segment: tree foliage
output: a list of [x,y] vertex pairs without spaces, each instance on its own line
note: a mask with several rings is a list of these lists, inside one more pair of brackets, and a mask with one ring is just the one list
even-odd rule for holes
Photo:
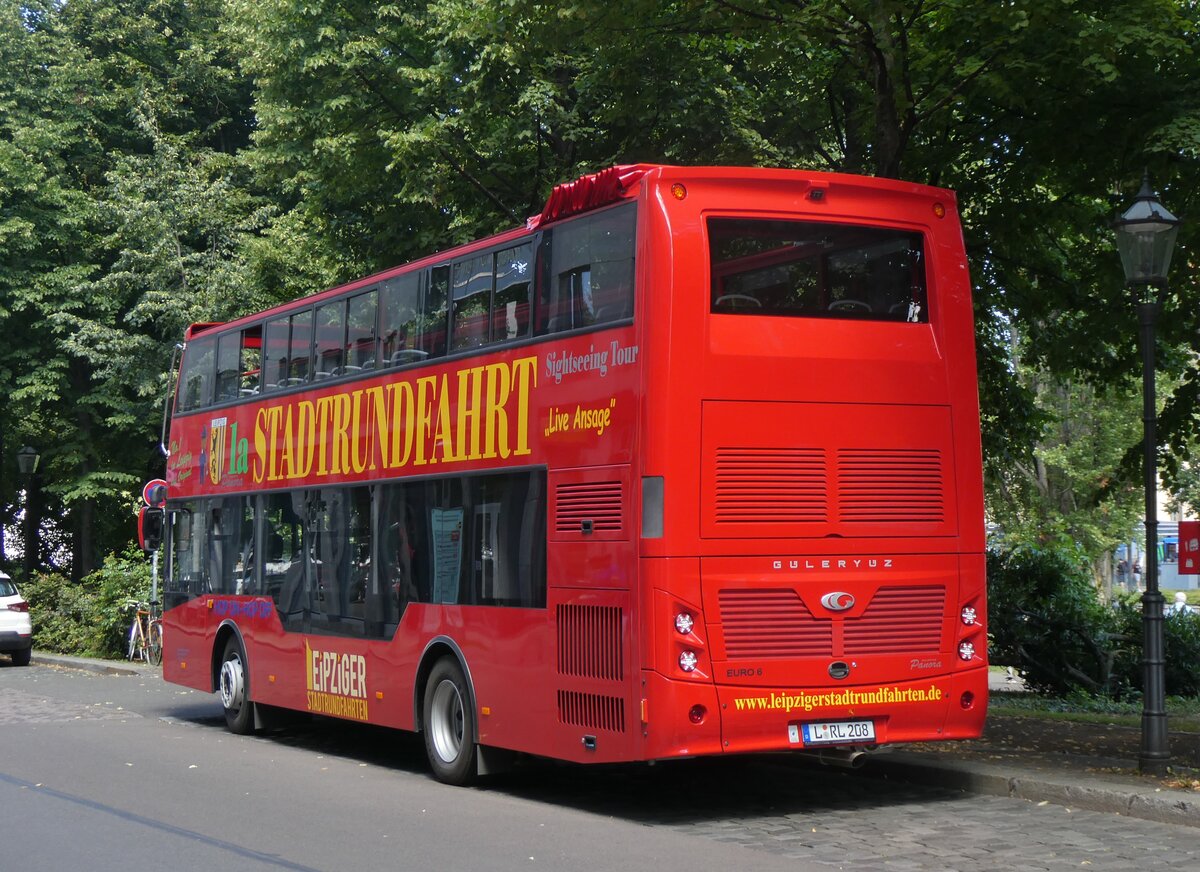
[[[127,506],[139,481],[160,471],[154,447],[170,349],[188,321],[223,319],[515,224],[539,210],[551,185],[617,162],[764,164],[877,174],[956,189],[975,283],[985,447],[992,511],[1016,532],[1041,529],[1099,551],[1130,515],[1123,493],[1139,480],[1140,436],[1125,412],[1138,363],[1134,309],[1122,282],[1108,224],[1148,168],[1170,208],[1185,217],[1196,211],[1200,101],[1196,40],[1200,8],[1173,0],[1011,0],[632,0],[621,5],[590,0],[436,0],[371,3],[364,0],[160,0],[0,1],[0,325],[0,347],[0,520],[12,521],[18,486],[11,458],[17,444],[35,444],[45,456],[39,513],[63,520],[77,577],[133,530]],[[1200,442],[1200,368],[1191,349],[1199,325],[1188,255],[1196,232],[1185,223],[1175,278],[1161,321],[1163,469],[1183,482],[1189,449]]]

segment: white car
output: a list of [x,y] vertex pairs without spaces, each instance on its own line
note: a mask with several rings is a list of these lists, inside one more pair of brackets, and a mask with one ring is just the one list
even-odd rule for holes
[[32,647],[32,626],[29,610],[29,604],[20,594],[16,586],[8,575],[0,571],[0,652],[7,652],[11,655],[14,666],[24,666],[30,663]]

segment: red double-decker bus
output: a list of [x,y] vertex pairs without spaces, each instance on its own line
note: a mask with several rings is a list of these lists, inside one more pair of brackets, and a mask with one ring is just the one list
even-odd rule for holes
[[984,721],[987,688],[982,478],[970,284],[953,194],[917,184],[816,172],[636,165],[613,168],[556,188],[542,213],[517,229],[226,324],[196,324],[187,333],[170,434],[163,671],[168,681],[219,694],[232,731],[254,731],[276,707],[422,732],[436,778],[462,784],[522,753],[587,763],[792,750],[846,763],[883,743],[977,737]]

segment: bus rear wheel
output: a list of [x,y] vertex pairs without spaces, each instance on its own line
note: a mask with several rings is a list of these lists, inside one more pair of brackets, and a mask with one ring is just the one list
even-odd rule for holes
[[469,687],[462,670],[456,660],[448,657],[440,660],[434,665],[427,682],[423,710],[424,739],[428,759],[435,777],[441,782],[461,786],[475,781],[477,748],[474,741],[475,729],[474,713]]
[[239,640],[231,635],[225,645],[218,677],[218,690],[223,707],[227,728],[235,734],[246,735],[253,732],[254,718],[254,705],[248,698],[246,676],[246,659]]

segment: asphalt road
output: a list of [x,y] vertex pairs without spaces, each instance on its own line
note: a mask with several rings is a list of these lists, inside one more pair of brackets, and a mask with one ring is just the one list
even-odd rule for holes
[[125,870],[138,866],[179,870],[532,870],[696,870],[929,869],[1172,869],[1200,869],[1200,851],[1194,829],[1017,800],[878,781],[853,773],[770,759],[697,761],[659,766],[579,767],[534,762],[484,788],[456,789],[430,779],[418,737],[320,719],[255,738],[225,733],[219,705],[211,697],[165,684],[156,675],[112,676],[45,666],[17,668],[0,659],[0,870]]

